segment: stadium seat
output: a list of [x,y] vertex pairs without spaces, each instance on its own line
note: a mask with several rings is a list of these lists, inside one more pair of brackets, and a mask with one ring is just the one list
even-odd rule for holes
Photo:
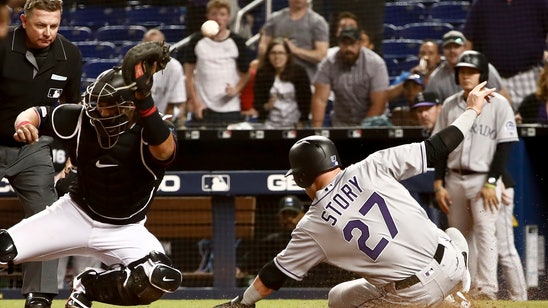
[[164,26],[159,26],[158,29],[164,34],[166,41],[167,42],[171,44],[177,42],[181,40],[187,36],[186,26],[184,25],[162,25]]
[[437,41],[440,41],[443,35],[447,32],[453,29],[452,25],[448,23],[430,22],[423,22],[421,23],[414,23],[408,24],[400,28],[400,35],[402,39],[411,39],[420,40],[429,39]]
[[394,58],[400,60],[405,59],[410,56],[417,56],[422,40],[398,39],[392,39],[390,40],[382,40],[382,49],[384,58]]
[[406,59],[398,61],[398,65],[397,66],[400,71],[401,72],[405,72],[409,71],[413,68],[419,64],[419,58],[416,56],[410,56],[406,58]]
[[384,24],[383,27],[384,25],[383,39],[394,39],[399,38],[399,28],[396,26],[392,24]]
[[91,41],[95,39],[94,34],[91,28],[83,26],[60,26],[57,33],[61,34],[70,41],[72,42]]
[[388,24],[392,24],[396,26],[402,26],[409,23],[423,22],[427,15],[427,11],[424,4],[418,2],[414,3],[402,2],[388,2],[385,4],[384,23]]
[[117,54],[119,58],[123,58],[129,49],[137,45],[140,41],[129,41],[125,42],[119,46],[117,46]]
[[118,56],[116,49],[116,44],[109,42],[85,41],[83,42],[73,42],[80,50],[82,54],[83,60],[85,62],[89,61],[89,60],[98,58],[103,59],[112,59]]
[[95,32],[95,36],[98,41],[104,41],[111,42],[117,45],[120,45],[128,41],[140,41],[143,37],[147,30],[144,26],[136,25],[114,25],[110,26],[105,26],[98,28]]
[[82,86],[84,90],[87,85],[95,80],[99,74],[108,69],[121,65],[121,59],[93,59],[88,61],[83,65],[82,70]]
[[128,7],[126,11],[126,23],[130,25],[139,25],[147,27],[154,27],[167,24],[181,24],[182,21],[181,12],[177,6],[138,6],[136,7]]
[[435,3],[428,9],[429,18],[433,21],[448,23],[452,24],[456,28],[460,27],[465,21],[467,17],[469,9],[470,3],[469,1],[445,1],[441,2]]
[[89,27],[93,30],[103,26],[110,25],[124,24],[125,17],[125,13],[124,8],[114,7],[116,8],[110,8],[99,6],[94,6],[92,7],[79,7],[73,8],[68,10],[68,15],[70,19],[69,25],[76,26],[85,26]]

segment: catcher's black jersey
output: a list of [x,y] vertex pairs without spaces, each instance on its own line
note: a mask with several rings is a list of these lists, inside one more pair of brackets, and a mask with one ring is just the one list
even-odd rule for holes
[[142,127],[137,124],[121,135],[115,146],[110,149],[102,149],[97,140],[97,134],[82,106],[76,105],[62,105],[53,110],[46,126],[53,129],[54,135],[62,139],[69,149],[71,162],[78,167],[78,184],[71,186],[70,195],[92,218],[98,221],[114,224],[125,224],[143,220],[165,172],[166,165],[152,157],[147,146],[141,139]]

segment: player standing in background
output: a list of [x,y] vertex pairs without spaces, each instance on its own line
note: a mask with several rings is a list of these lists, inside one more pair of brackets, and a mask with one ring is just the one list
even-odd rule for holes
[[469,274],[466,266],[468,250],[466,240],[457,229],[451,228],[444,232],[429,220],[425,212],[399,181],[424,172],[455,149],[469,132],[477,116],[481,113],[484,103],[495,90],[485,88],[485,83],[481,83],[468,95],[466,109],[453,124],[422,142],[403,145],[376,152],[359,162],[343,169],[335,145],[327,138],[319,136],[310,136],[296,142],[289,151],[290,170],[287,174],[292,175],[297,185],[305,189],[308,196],[313,200],[306,214],[298,223],[286,248],[262,268],[252,285],[247,288],[244,293],[233,300],[217,307],[253,307],[255,303],[281,287],[288,278],[301,280],[311,268],[324,261],[363,277],[337,285],[328,293],[328,307],[389,306],[430,306],[440,304],[459,291],[467,291],[469,284]]
[[[440,209],[447,214],[449,226],[458,228],[464,235],[470,247],[470,272],[472,276],[472,288],[469,294],[477,299],[495,299],[498,291],[497,267],[496,223],[500,208],[501,187],[499,178],[504,172],[512,144],[518,141],[517,131],[512,109],[508,101],[500,94],[494,93],[490,104],[486,106],[462,144],[444,160],[436,164],[434,189]],[[476,51],[465,51],[461,55],[455,67],[455,80],[462,90],[447,98],[444,102],[433,132],[438,132],[445,128],[463,113],[466,108],[464,102],[478,84],[487,82],[489,69],[487,60],[484,55]]]
[[[60,102],[67,103],[80,103],[80,82],[82,70],[82,56],[77,47],[57,33],[61,20],[63,2],[59,0],[28,0],[24,6],[24,11],[20,18],[22,25],[9,32],[7,38],[0,42],[0,158],[0,178],[5,177],[17,194],[25,213],[25,218],[41,211],[58,198],[54,188],[54,172],[49,144],[53,140],[49,137],[40,138],[38,142],[31,144],[24,144],[13,139],[13,123],[20,112],[37,104],[52,106]],[[26,298],[25,307],[50,307],[52,298],[58,293],[57,284],[57,259],[46,262],[23,263],[23,278],[22,293]]]
[[[32,107],[20,113],[14,123],[15,131],[13,138],[20,142],[35,143],[42,134],[51,134],[60,138],[69,149],[71,162],[78,167],[77,181],[71,183],[69,191],[46,209],[6,230],[0,230],[0,262],[11,262],[18,263],[30,260],[41,261],[69,255],[89,255],[95,257],[107,265],[108,269],[88,269],[74,279],[72,292],[65,307],[90,308],[93,301],[117,305],[139,305],[148,304],[160,298],[166,292],[172,292],[179,287],[182,277],[181,273],[173,267],[160,242],[144,225],[146,215],[167,167],[174,160],[177,146],[174,126],[168,121],[163,121],[150,94],[153,73],[168,62],[162,62],[169,56],[165,47],[166,55],[159,61],[143,59],[133,65],[127,66],[136,70],[125,74],[135,76],[136,91],[123,78],[119,68],[110,69],[102,73],[86,90],[83,100],[83,105],[63,104],[54,109],[47,106]],[[148,48],[142,48],[142,53],[135,49],[135,54],[145,54]],[[125,57],[122,71],[127,72]]]

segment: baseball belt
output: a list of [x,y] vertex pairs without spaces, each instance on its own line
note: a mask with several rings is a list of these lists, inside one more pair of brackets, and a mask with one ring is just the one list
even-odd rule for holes
[[465,169],[450,169],[452,173],[453,172],[456,173],[460,175],[466,175],[479,174],[483,174],[487,172],[479,172],[471,170]]
[[[419,278],[415,275],[413,275],[409,277],[402,280],[398,281],[395,282],[395,289],[398,290],[404,289],[416,284],[416,283],[420,282]],[[444,254],[445,248],[442,244],[438,244],[436,251],[433,258],[435,260],[440,264]]]

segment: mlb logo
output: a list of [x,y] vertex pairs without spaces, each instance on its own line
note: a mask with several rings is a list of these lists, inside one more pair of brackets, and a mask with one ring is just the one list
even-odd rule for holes
[[48,98],[59,99],[63,91],[63,89],[57,88],[50,88],[48,92]]
[[206,192],[225,192],[230,190],[230,176],[228,175],[204,175],[202,178],[202,190]]

